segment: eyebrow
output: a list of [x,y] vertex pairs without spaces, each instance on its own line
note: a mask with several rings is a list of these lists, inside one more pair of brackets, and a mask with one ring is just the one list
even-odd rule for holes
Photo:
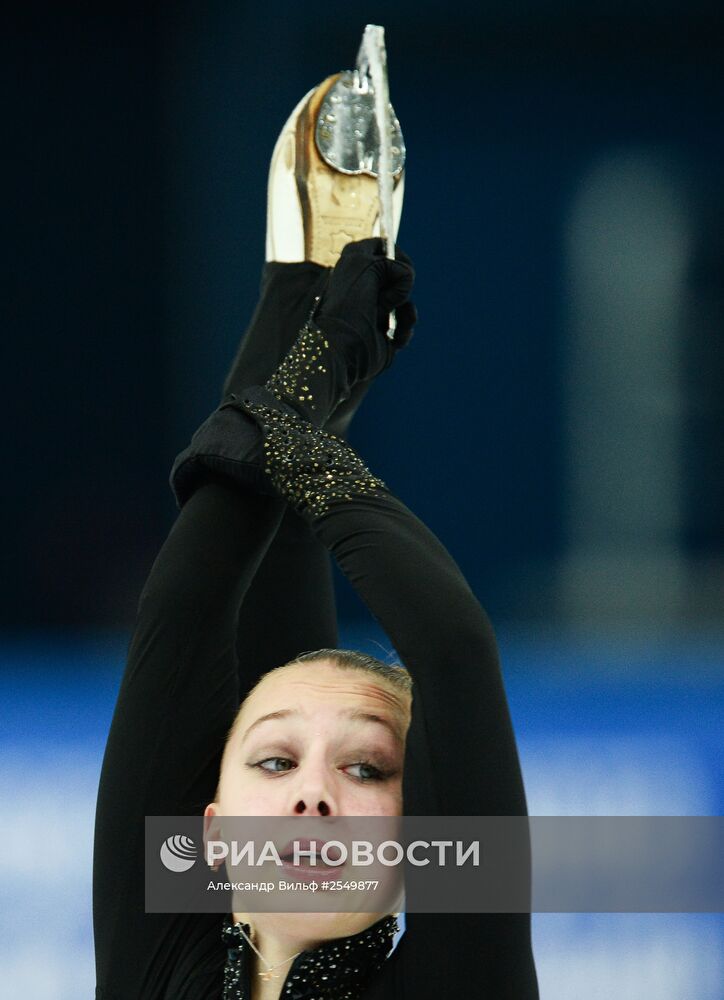
[[[397,741],[402,742],[402,735],[399,727],[394,725],[388,718],[358,709],[351,709],[342,713],[352,721],[372,722],[383,726],[388,729]],[[242,737],[242,743],[255,728],[265,722],[299,715],[299,711],[288,709],[282,709],[264,715],[255,720],[246,730]]]
[[382,725],[390,731],[396,740],[402,742],[401,732],[398,726],[385,717],[381,716],[361,710],[350,710],[344,713],[350,720],[355,721],[373,722]]
[[247,728],[242,737],[242,742],[246,739],[249,734],[258,726],[265,722],[277,719],[284,718],[294,715],[299,715],[299,713],[289,709],[285,709],[269,713],[262,716],[257,719]]

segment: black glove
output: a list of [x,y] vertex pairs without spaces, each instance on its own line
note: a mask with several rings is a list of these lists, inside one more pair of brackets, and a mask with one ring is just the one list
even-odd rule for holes
[[[368,382],[390,365],[397,349],[409,340],[416,313],[408,299],[414,280],[414,271],[408,258],[389,261],[383,253],[383,242],[379,239],[368,239],[346,245],[308,322],[281,363],[264,386],[279,399],[290,405],[306,420],[318,427],[323,426],[341,403],[349,400],[356,386]],[[402,321],[399,340],[390,340],[387,334],[390,310],[400,307]]]
[[[410,257],[397,249],[395,261],[385,257],[383,240],[371,238],[345,245],[339,260],[331,273],[314,318],[321,329],[325,330],[325,324],[341,322],[350,327],[372,347],[387,348],[384,364],[370,360],[371,369],[368,375],[358,370],[356,380],[372,377],[391,362],[394,352],[389,350],[390,344],[400,348],[408,342],[417,317],[414,305],[408,301],[414,283],[415,273]],[[389,315],[394,310],[398,310],[396,335],[392,342],[386,336],[389,325]]]
[[[345,437],[351,422],[364,399],[374,380],[373,379],[359,382],[354,386],[348,398],[340,402],[324,425],[326,430],[331,434],[340,437]],[[409,342],[413,335],[418,316],[415,305],[411,301],[407,301],[395,310],[396,326],[392,343],[395,351],[405,347]],[[389,315],[380,316],[380,326],[389,325]]]

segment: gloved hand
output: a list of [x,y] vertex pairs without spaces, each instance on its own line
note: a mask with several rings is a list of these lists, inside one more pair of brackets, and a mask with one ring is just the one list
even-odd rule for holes
[[[352,329],[366,343],[371,356],[367,364],[355,371],[355,381],[371,378],[389,365],[396,349],[404,346],[410,339],[417,315],[414,305],[408,300],[416,277],[410,257],[396,249],[396,260],[385,257],[383,241],[379,238],[371,238],[346,245],[338,262],[330,274],[329,281],[316,310],[314,320],[322,330],[332,330],[332,326],[340,323]],[[387,335],[390,312],[396,310],[397,324],[394,340],[390,341]]]
[[[340,405],[351,398],[356,387],[371,380],[389,366],[397,349],[409,340],[416,313],[408,298],[414,279],[414,271],[408,258],[389,261],[384,254],[382,239],[366,239],[345,247],[310,318],[287,354],[265,385],[278,399],[290,405],[306,420],[321,428]],[[390,311],[398,306],[401,312],[400,336],[393,341],[387,335]]]

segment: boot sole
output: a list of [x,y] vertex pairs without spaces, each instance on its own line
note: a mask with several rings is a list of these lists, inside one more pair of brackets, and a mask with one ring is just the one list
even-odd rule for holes
[[304,226],[305,258],[323,266],[334,267],[345,245],[351,242],[369,237],[379,231],[379,204],[377,180],[370,176],[345,174],[331,168],[320,156],[315,139],[316,122],[321,105],[327,92],[340,77],[339,72],[329,77],[317,88],[300,114],[296,132],[296,152],[295,173]]

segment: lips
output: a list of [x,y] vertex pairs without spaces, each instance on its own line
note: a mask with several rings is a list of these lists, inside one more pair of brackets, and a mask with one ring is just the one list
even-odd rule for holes
[[[338,863],[342,856],[341,849],[332,842],[314,838],[296,838],[287,843],[278,853],[284,867],[290,866],[296,871],[307,870],[313,872],[337,872],[345,865]],[[321,851],[329,842],[330,846],[326,853],[326,860],[322,858]],[[297,852],[303,852],[298,863],[295,863],[295,844]],[[311,855],[306,852],[312,851]]]

